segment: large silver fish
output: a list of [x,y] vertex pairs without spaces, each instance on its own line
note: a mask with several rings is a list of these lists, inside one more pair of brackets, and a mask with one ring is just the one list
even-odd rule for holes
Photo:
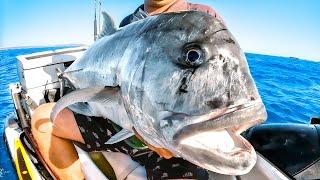
[[101,116],[109,119],[124,129],[106,143],[118,142],[133,135],[134,129],[146,141],[153,146],[167,149],[176,155],[208,170],[224,174],[239,175],[249,172],[256,162],[256,154],[252,146],[239,134],[244,130],[266,119],[266,111],[249,71],[245,56],[234,38],[223,23],[206,13],[195,11],[184,11],[186,12],[169,13],[153,16],[147,18],[131,24],[117,30],[109,16],[104,14],[105,21],[104,28],[101,38],[92,45],[81,58],[77,60],[64,72],[64,76],[77,90],[63,97],[56,105],[50,118],[54,120],[59,111],[67,106],[74,111],[89,116]]

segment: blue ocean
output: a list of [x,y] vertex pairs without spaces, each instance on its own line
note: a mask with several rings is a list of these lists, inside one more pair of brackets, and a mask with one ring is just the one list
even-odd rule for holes
[[[317,62],[292,58],[278,57],[274,56],[246,53],[252,75],[268,111],[268,119],[265,123],[308,123],[311,117],[320,116],[320,62]],[[16,179],[16,175],[11,163],[10,158],[6,150],[6,146],[3,139],[4,121],[7,116],[14,111],[12,101],[9,95],[8,88],[8,84],[18,82],[17,69],[17,61],[16,56],[31,53],[57,49],[66,47],[47,47],[45,48],[30,48],[16,49],[0,50],[0,179],[5,178]]]

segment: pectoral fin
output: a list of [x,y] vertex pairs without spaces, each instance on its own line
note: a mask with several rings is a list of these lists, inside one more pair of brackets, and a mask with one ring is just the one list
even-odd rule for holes
[[74,91],[64,96],[57,102],[52,111],[50,117],[51,121],[54,121],[59,112],[63,109],[67,107],[76,103],[77,103],[77,105],[71,106],[71,109],[78,113],[86,115],[95,116],[102,116],[99,114],[95,114],[95,110],[90,108],[87,104],[82,102],[97,102],[102,104],[113,103],[118,101],[120,97],[119,95],[120,91],[120,87],[105,87],[103,88],[87,88]]
[[123,129],[109,139],[105,144],[114,144],[126,139],[135,135],[133,132],[125,129]]
[[97,114],[95,114],[95,113],[91,108],[88,103],[84,102],[79,102],[68,106],[69,109],[74,112],[80,114],[87,116],[97,116]]

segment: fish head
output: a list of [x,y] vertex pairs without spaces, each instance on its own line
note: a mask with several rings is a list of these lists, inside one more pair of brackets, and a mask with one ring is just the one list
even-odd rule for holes
[[130,113],[133,118],[137,119],[133,123],[136,130],[149,144],[167,149],[177,155],[201,167],[218,173],[232,175],[240,175],[250,172],[256,161],[256,154],[251,144],[240,135],[241,132],[254,125],[265,121],[267,116],[265,108],[249,70],[246,58],[238,43],[223,23],[206,13],[195,11],[186,11],[188,12],[169,13],[151,17],[144,27],[137,42],[138,46],[140,63],[138,68],[133,73],[127,98],[131,108]]

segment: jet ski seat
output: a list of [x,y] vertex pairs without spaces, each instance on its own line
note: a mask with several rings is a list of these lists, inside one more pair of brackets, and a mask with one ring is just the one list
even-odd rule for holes
[[320,124],[315,124],[316,120],[315,118],[312,124],[294,124],[290,123],[278,124],[265,124],[254,127],[247,131],[243,134],[254,147],[256,151],[260,153],[278,167],[289,176],[299,180],[300,178],[307,179],[320,179]]

